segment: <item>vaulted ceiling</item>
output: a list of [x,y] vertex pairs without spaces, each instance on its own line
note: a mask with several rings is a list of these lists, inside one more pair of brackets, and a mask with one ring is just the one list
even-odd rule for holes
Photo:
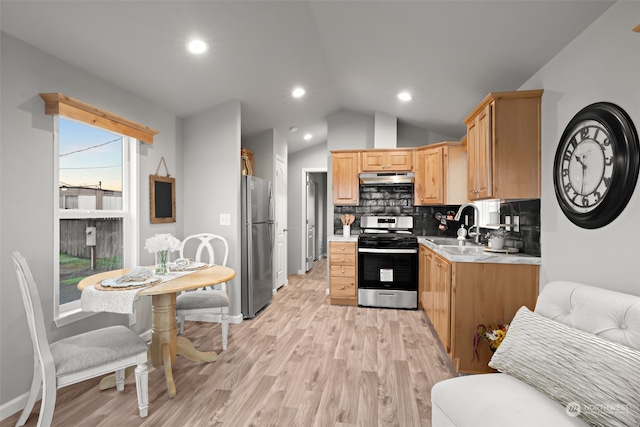
[[[242,135],[248,137],[274,127],[288,139],[290,153],[326,140],[326,115],[345,108],[365,113],[381,112],[397,117],[399,121],[459,139],[465,133],[463,119],[489,91],[516,90],[606,10],[614,1],[569,0],[499,1],[304,1],[5,1],[0,2],[0,30],[175,113],[182,118],[233,99],[242,101]],[[188,40],[197,36],[207,41],[211,49],[201,57],[190,56],[184,47]],[[401,90],[411,91],[414,100],[404,103],[395,96]],[[306,95],[296,100],[290,96],[295,85],[306,88]],[[314,135],[308,143],[301,138],[306,132]],[[298,126],[299,132],[290,133],[291,126]]]

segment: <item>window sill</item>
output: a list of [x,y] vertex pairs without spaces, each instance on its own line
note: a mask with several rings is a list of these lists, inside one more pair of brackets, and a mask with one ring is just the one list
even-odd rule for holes
[[54,321],[57,327],[59,327],[67,325],[94,315],[99,313],[93,312],[86,312],[79,308],[75,308],[77,309],[70,310],[60,314]]

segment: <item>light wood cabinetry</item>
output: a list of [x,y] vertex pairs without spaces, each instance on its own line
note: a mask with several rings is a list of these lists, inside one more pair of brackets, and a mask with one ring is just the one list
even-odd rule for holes
[[541,102],[542,90],[531,90],[527,91],[501,92],[490,93],[473,111],[465,120],[467,127],[468,161],[468,180],[467,191],[469,200],[488,199],[525,199],[540,198],[541,176]]
[[344,305],[357,305],[357,244],[354,242],[329,242],[329,271],[331,304]]
[[467,201],[467,158],[464,145],[460,142],[446,142],[420,148],[415,153],[415,163],[414,206],[426,205],[462,204]]
[[362,151],[361,156],[362,156],[361,169],[362,172],[408,172],[413,171],[413,152],[410,150],[395,150],[378,149],[374,150],[370,150]]
[[358,205],[359,201],[359,151],[342,151],[340,152],[332,152],[333,205]]
[[430,270],[430,263],[434,253],[425,246],[420,244],[419,251],[419,288],[418,293],[419,305],[424,311],[428,312],[428,309],[434,305],[432,300],[433,296],[432,292],[428,289]]
[[457,371],[464,373],[476,373],[493,372],[488,366],[492,354],[485,342],[481,342],[478,348],[479,360],[472,360],[473,352],[473,337],[477,324],[494,322],[499,323],[510,323],[518,309],[524,305],[533,310],[539,290],[539,266],[522,264],[494,264],[486,263],[450,262],[422,244],[420,250],[420,301],[444,347],[447,351]]

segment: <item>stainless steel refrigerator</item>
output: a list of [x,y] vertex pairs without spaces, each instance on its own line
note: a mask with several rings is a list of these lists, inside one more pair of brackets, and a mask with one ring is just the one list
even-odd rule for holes
[[241,220],[242,224],[241,239],[242,253],[241,308],[244,318],[252,318],[272,300],[273,290],[273,273],[272,260],[274,235],[273,204],[271,182],[257,177],[247,175],[242,177],[241,188]]

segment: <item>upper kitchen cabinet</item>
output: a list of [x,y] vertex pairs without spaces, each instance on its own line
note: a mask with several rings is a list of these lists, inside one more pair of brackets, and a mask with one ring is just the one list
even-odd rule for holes
[[467,195],[467,164],[465,148],[463,142],[444,142],[423,147],[415,151],[415,165],[414,206],[426,205],[465,204]]
[[468,200],[491,199],[531,199],[540,198],[541,176],[541,97],[544,90],[530,90],[526,91],[500,92],[489,93],[465,120],[467,127],[468,162],[467,189]]
[[362,151],[362,167],[361,172],[409,172],[413,171],[413,151],[409,150],[398,150],[394,149],[390,150],[382,149],[376,149],[374,150],[370,150]]
[[332,153],[332,169],[333,191],[333,205],[358,205],[359,199],[359,151],[337,151]]

